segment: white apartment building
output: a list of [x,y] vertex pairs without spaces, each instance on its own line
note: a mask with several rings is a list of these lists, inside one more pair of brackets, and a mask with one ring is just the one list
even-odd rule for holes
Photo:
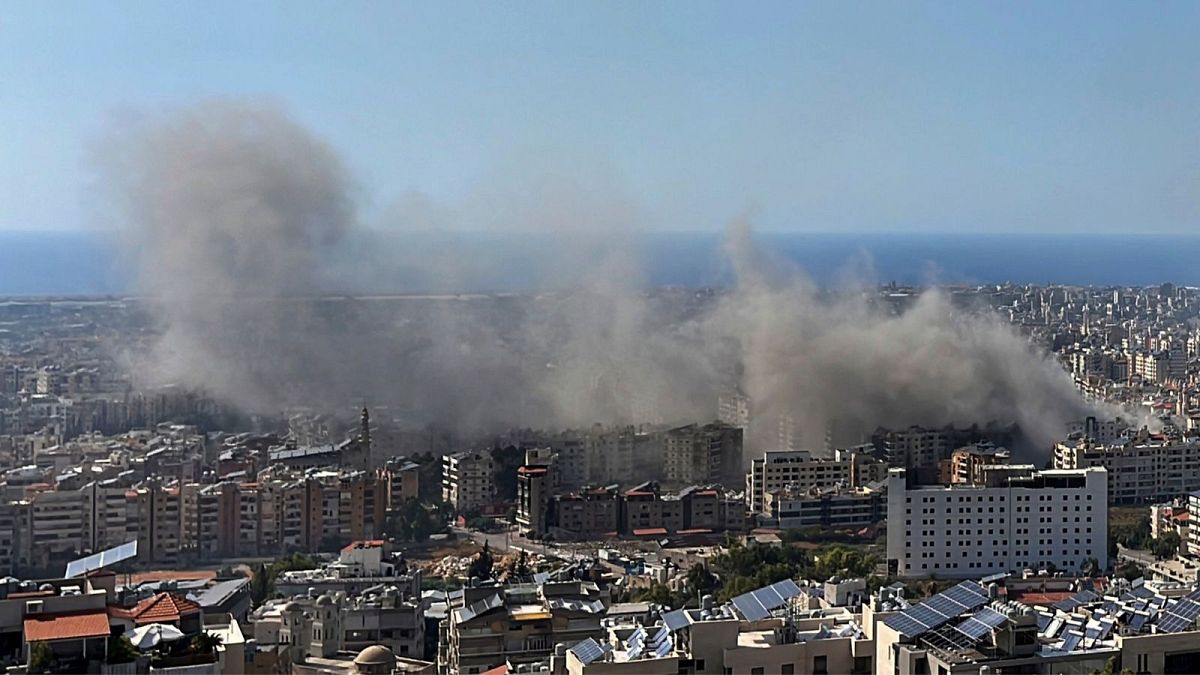
[[907,486],[905,469],[889,469],[887,512],[887,559],[901,577],[978,578],[1000,572],[1052,568],[1077,573],[1088,559],[1095,559],[1101,569],[1107,566],[1107,472],[1102,469],[1036,471],[1032,465],[1010,465],[986,471],[984,484],[941,486]]
[[461,513],[480,508],[493,502],[495,498],[494,464],[491,454],[485,451],[468,451],[443,457],[443,477],[442,488],[443,500],[452,505],[457,512]]
[[1152,434],[1143,428],[1135,436],[1110,443],[1092,441],[1085,438],[1070,438],[1056,444],[1054,452],[1054,465],[1056,469],[1073,470],[1099,467],[1107,470],[1109,483],[1108,492],[1110,500],[1117,504],[1147,504],[1165,501],[1200,489],[1200,441],[1193,439],[1175,440],[1161,434]]

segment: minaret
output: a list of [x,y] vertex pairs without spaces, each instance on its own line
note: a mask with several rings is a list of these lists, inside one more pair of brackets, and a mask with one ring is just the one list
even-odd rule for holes
[[370,436],[370,422],[368,409],[365,405],[361,410],[359,440],[359,450],[362,464],[361,468],[365,469],[370,466],[371,437]]

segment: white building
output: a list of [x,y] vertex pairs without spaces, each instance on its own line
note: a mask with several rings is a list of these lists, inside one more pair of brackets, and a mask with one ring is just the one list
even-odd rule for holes
[[1036,471],[1030,464],[989,468],[983,484],[943,486],[908,486],[904,469],[890,469],[888,478],[887,557],[901,577],[977,578],[1000,572],[1050,568],[1078,572],[1088,559],[1095,559],[1101,569],[1107,567],[1107,473],[1104,469]]

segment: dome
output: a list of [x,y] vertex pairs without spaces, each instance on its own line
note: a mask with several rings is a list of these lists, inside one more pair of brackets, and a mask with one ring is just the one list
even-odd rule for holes
[[318,606],[326,606],[331,605],[333,601],[331,597],[327,595],[322,595],[317,598],[315,604]]
[[294,601],[290,601],[282,607],[282,611],[290,613],[293,612],[299,612],[304,611],[302,607],[298,602]]
[[392,651],[388,647],[381,645],[373,645],[362,650],[354,659],[354,664],[368,666],[391,665],[395,664],[395,657]]

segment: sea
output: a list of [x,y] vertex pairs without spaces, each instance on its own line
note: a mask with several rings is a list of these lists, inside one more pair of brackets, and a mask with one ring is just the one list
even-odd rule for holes
[[[1104,286],[1151,286],[1166,282],[1200,287],[1200,235],[1106,234],[759,233],[754,236],[759,247],[795,264],[818,284],[834,286],[850,281],[907,285],[1028,283]],[[12,232],[0,232],[0,296],[77,296],[118,295],[132,292],[134,264],[108,234],[92,231]],[[458,260],[487,260],[486,268],[505,271],[486,280],[472,280],[480,288],[405,288],[402,281],[389,282],[386,274],[375,277],[382,287],[354,289],[365,292],[490,291],[524,291],[537,286],[537,266],[548,263],[540,258],[537,236],[456,234],[416,236],[426,248],[456,252]],[[642,235],[637,256],[646,286],[723,286],[732,282],[732,271],[723,253],[723,236],[713,233],[658,233]]]

